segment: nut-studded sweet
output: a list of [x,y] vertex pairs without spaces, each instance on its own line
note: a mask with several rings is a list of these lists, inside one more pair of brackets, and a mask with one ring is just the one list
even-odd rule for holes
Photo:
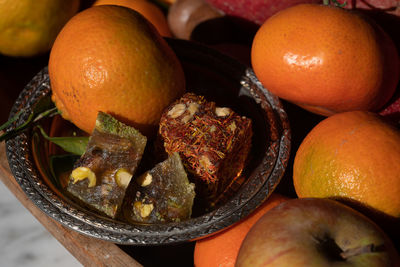
[[[187,93],[183,97],[172,104],[163,114],[160,122],[159,133],[163,141],[166,152],[170,154],[176,152],[180,154],[183,163],[196,185],[196,193],[206,200],[208,205],[214,205],[219,201],[221,197],[237,179],[240,176],[243,169],[251,146],[252,132],[252,127],[251,120],[236,113],[229,107],[217,107],[214,102],[208,102],[203,96],[199,96],[192,93]],[[177,107],[180,107],[180,112],[176,113]],[[172,114],[178,115],[180,116],[169,116]]]
[[158,164],[152,169],[146,172],[137,178],[129,185],[127,196],[123,205],[123,212],[124,216],[128,221],[133,223],[142,222],[148,223],[167,222],[176,222],[191,218],[192,208],[195,195],[194,190],[194,184],[190,183],[179,156],[178,153],[174,153],[166,160]]
[[135,129],[119,122],[111,116],[101,112],[97,116],[96,126],[90,138],[87,149],[84,155],[75,163],[75,167],[70,176],[70,180],[67,186],[67,192],[85,206],[100,212],[114,219],[121,207],[126,190],[141,159],[147,139],[143,136]]

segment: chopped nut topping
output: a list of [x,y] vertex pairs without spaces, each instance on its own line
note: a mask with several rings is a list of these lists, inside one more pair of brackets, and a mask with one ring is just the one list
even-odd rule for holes
[[200,158],[199,162],[201,166],[207,169],[210,167],[208,166],[212,166],[212,164],[210,160],[207,156],[204,155]]
[[194,115],[198,110],[199,108],[199,104],[194,102],[191,102],[188,106],[188,110],[189,114],[183,117],[182,120],[183,123],[186,123],[192,119]]
[[199,104],[195,102],[193,102],[189,104],[188,109],[190,115],[192,116],[197,112],[199,108]]
[[86,167],[78,167],[72,171],[71,176],[73,178],[73,182],[74,184],[79,181],[83,180],[87,178],[89,181],[88,187],[92,187],[96,185],[96,177],[95,173],[88,168]]
[[186,123],[194,116],[188,115],[187,115],[183,117],[181,121],[184,123]]
[[127,169],[121,168],[116,172],[115,177],[115,178],[117,185],[125,189],[127,188],[130,182],[133,175],[126,170]]
[[228,126],[231,131],[234,132],[235,131],[237,127],[235,123],[236,122],[233,122]]
[[215,112],[215,114],[219,117],[223,117],[227,116],[231,113],[231,109],[226,107],[216,107]]
[[209,130],[211,133],[215,131],[216,130],[216,126],[214,125],[212,125]]
[[182,103],[179,103],[172,107],[171,110],[168,111],[167,115],[173,119],[178,117],[184,113],[186,109],[186,105]]
[[152,182],[152,175],[148,172],[143,175],[139,177],[137,181],[139,185],[142,185],[140,186],[145,187],[151,184]]
[[148,217],[151,213],[154,208],[154,205],[152,203],[148,204],[145,204],[139,201],[135,201],[137,202],[134,202],[134,208],[138,211],[140,212],[140,216],[143,218]]

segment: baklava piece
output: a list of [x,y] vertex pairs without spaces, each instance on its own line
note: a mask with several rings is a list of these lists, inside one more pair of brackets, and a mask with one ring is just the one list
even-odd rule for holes
[[190,183],[179,156],[177,153],[173,153],[169,158],[158,164],[153,168],[137,178],[132,183],[129,189],[129,193],[125,201],[123,210],[125,218],[130,222],[135,223],[140,222],[144,223],[171,222],[179,222],[190,218],[192,212],[192,208],[195,195],[194,188],[194,184]]
[[112,218],[115,218],[121,207],[125,194],[127,188],[135,172],[142,157],[147,140],[139,131],[120,122],[111,116],[99,111],[95,128],[90,138],[86,151],[75,164],[66,190],[81,203],[90,208],[100,212]]
[[216,204],[241,174],[244,167],[250,150],[252,137],[252,124],[250,119],[239,115],[231,109],[227,107],[217,107],[215,103],[206,101],[204,97],[191,93],[187,93],[182,98],[175,102],[166,109],[163,114],[160,122],[159,133],[164,143],[164,147],[167,153],[170,154],[177,152],[180,156],[185,167],[196,186],[196,192],[208,205],[212,206]]

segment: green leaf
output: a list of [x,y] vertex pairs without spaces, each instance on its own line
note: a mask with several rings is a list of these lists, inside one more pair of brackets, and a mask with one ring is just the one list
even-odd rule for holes
[[343,8],[344,7],[347,5],[347,1],[345,1],[342,3],[341,3],[337,0],[323,0],[323,4],[326,5],[330,5],[331,1],[334,6]]
[[67,152],[77,155],[82,155],[85,153],[86,149],[89,139],[89,137],[49,137],[45,132],[42,127],[38,125],[37,127],[38,127],[40,131],[44,138],[53,143],[59,146],[64,150]]
[[[13,137],[29,127],[34,123],[38,121],[43,118],[48,117],[54,116],[55,114],[59,114],[59,112],[52,101],[50,97],[45,97],[38,101],[38,102],[33,108],[26,121],[20,125],[16,126],[15,128],[5,132],[5,133],[0,136],[0,142],[8,139]],[[11,126],[12,123],[19,119],[20,116],[26,112],[28,112],[28,109],[22,109],[14,116],[8,121],[4,124],[0,126],[0,130],[3,130]]]
[[0,131],[5,129],[9,127],[9,125],[10,127],[12,123],[18,119],[21,114],[22,114],[23,110],[21,110],[15,114],[12,118],[7,121],[7,122],[0,126]]

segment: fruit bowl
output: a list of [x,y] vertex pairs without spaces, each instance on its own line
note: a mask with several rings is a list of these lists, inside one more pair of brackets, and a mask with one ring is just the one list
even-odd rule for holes
[[[243,172],[244,181],[239,188],[222,203],[211,210],[195,214],[191,219],[180,222],[160,224],[129,224],[122,221],[109,219],[88,210],[69,200],[52,175],[54,169],[50,167],[48,159],[49,142],[40,138],[34,126],[6,141],[6,151],[9,164],[14,177],[30,200],[46,214],[63,225],[83,234],[100,239],[120,244],[139,245],[155,245],[179,243],[198,239],[215,233],[233,224],[248,215],[270,196],[282,177],[289,159],[290,145],[290,130],[287,115],[278,98],[263,88],[251,69],[231,58],[202,45],[190,41],[167,39],[169,44],[175,52],[183,65],[187,82],[187,90],[204,96],[209,100],[214,101],[220,106],[227,106],[239,113],[252,119],[254,132],[249,162]],[[21,93],[11,111],[10,118],[22,110],[24,111],[18,120],[14,122],[14,126],[22,124],[27,121],[32,109],[45,102],[50,103],[51,88],[46,67],[36,75]],[[53,121],[51,117],[36,122],[48,130]]]

